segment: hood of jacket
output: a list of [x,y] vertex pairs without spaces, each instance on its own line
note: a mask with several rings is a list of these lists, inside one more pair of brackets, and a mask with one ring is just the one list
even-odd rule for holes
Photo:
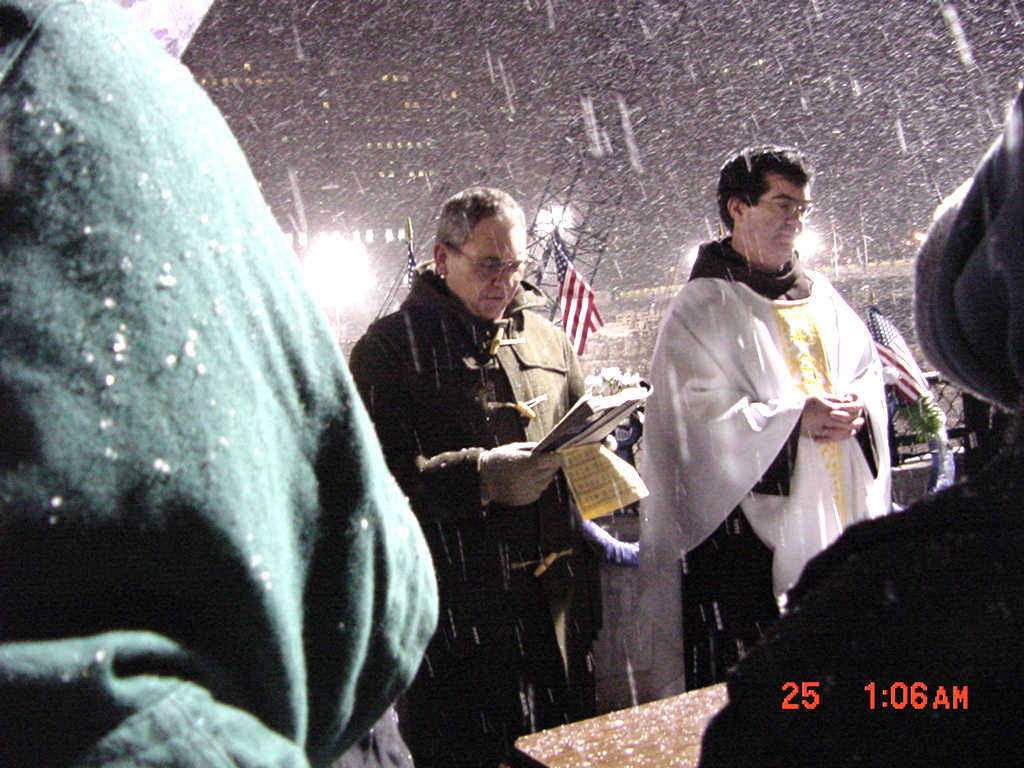
[[777,272],[766,272],[752,268],[746,258],[732,247],[732,237],[710,242],[700,246],[689,280],[700,278],[714,278],[743,283],[759,294],[773,301],[781,297],[792,299],[806,298],[810,293],[810,283],[803,270],[800,260],[794,252],[792,259]]

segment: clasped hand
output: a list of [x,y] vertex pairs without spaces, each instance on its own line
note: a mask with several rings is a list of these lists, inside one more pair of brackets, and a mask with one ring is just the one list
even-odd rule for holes
[[841,396],[823,393],[807,397],[801,417],[801,434],[822,443],[842,441],[855,436],[865,423],[863,413],[864,403],[857,395],[851,394]]

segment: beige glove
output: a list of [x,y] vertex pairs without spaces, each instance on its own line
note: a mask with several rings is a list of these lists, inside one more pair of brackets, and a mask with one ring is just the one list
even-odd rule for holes
[[485,502],[491,501],[513,506],[521,506],[535,502],[551,482],[561,466],[561,459],[555,452],[534,454],[529,453],[536,443],[530,442],[505,444],[481,453],[478,465],[482,497]]

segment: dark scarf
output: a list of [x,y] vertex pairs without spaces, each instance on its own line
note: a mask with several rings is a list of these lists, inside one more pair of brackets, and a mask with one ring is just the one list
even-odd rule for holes
[[692,269],[689,279],[704,278],[715,278],[744,283],[757,293],[771,300],[775,300],[781,297],[791,300],[807,298],[810,294],[810,282],[803,270],[800,262],[796,255],[777,272],[765,272],[751,268],[746,259],[731,246],[731,237],[726,239],[703,244],[700,248],[697,259]]

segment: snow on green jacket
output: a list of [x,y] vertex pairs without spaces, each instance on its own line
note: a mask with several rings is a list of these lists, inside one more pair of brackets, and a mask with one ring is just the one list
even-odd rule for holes
[[386,465],[345,365],[318,310],[303,291],[292,256],[228,127],[185,69],[109,0],[20,0],[0,3],[0,662],[0,766],[298,766],[327,764],[369,727],[414,675],[437,618],[434,574],[420,530]]

